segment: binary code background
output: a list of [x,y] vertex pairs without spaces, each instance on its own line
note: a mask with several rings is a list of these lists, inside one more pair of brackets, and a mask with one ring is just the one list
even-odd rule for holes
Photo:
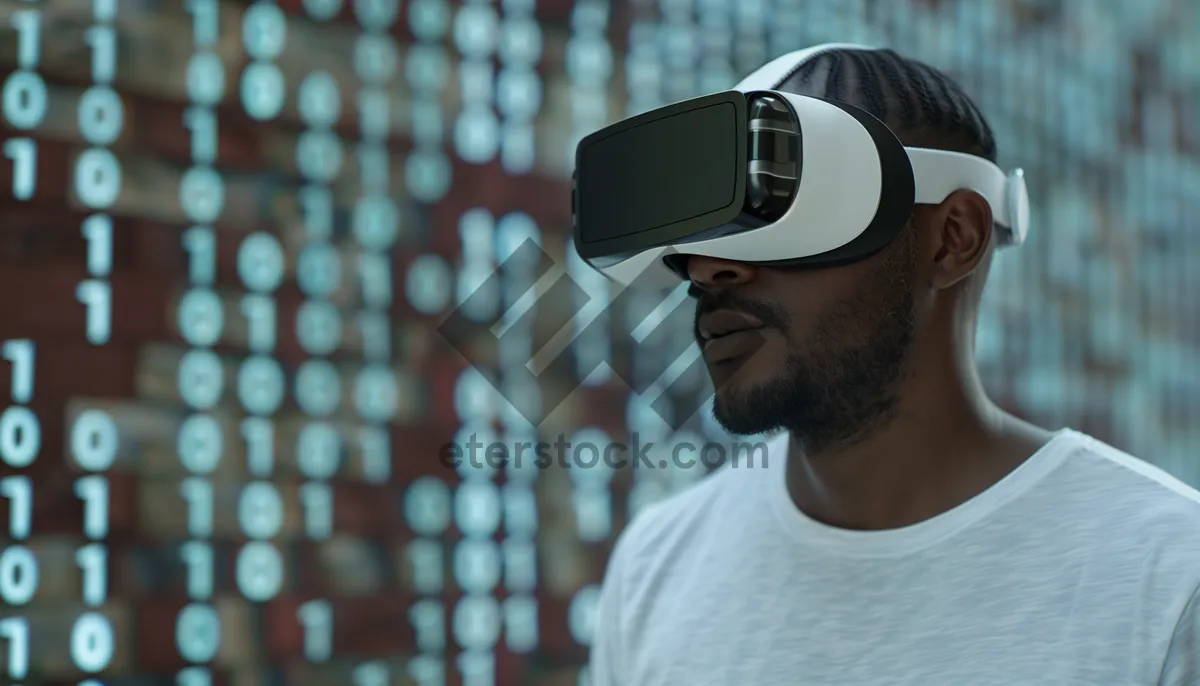
[[[1001,165],[1025,167],[1035,210],[1027,246],[997,259],[977,349],[988,387],[1008,408],[1042,423],[1086,430],[1200,485],[1200,249],[1200,6],[1188,0],[1095,1],[643,0],[259,0],[0,0],[0,343],[0,387],[7,396],[0,420],[0,668],[4,683],[209,686],[441,684],[571,686],[581,683],[597,586],[612,542],[635,509],[701,477],[697,472],[448,469],[437,461],[439,445],[470,432],[522,438],[533,431],[435,330],[524,239],[560,258],[602,315],[606,286],[569,254],[569,179],[575,140],[617,118],[723,88],[771,57],[821,41],[886,43],[955,74],[988,114],[999,138]],[[667,441],[721,436],[702,411],[676,432],[602,367],[538,429],[547,435],[641,436]],[[498,350],[476,352],[499,370],[526,361],[551,333],[535,327]],[[616,350],[591,329],[573,345],[583,374]],[[516,277],[469,314],[490,322],[522,295]],[[653,345],[632,352],[647,375],[671,363]],[[704,393],[703,378],[685,378],[672,392]]]

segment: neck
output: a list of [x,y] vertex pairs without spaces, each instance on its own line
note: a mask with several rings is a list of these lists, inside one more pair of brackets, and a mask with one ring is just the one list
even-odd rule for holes
[[992,485],[1033,453],[1049,434],[1005,414],[986,397],[972,361],[973,354],[958,354],[926,355],[927,365],[916,365],[900,384],[898,405],[886,422],[861,433],[855,440],[811,452],[793,438],[789,450],[787,482],[794,503],[808,516],[833,526],[863,530],[896,528],[917,523],[959,505]]

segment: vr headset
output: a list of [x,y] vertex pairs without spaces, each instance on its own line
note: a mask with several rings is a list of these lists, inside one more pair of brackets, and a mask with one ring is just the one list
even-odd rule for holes
[[686,278],[686,255],[703,255],[771,267],[834,266],[862,260],[890,244],[904,228],[915,204],[938,204],[960,188],[975,191],[988,202],[1004,245],[1022,244],[1029,224],[1029,202],[1022,170],[1009,173],[975,155],[903,146],[886,124],[858,107],[831,100],[776,91],[808,59],[834,49],[872,50],[853,44],[827,44],[781,56],[751,74],[731,90],[684,101],[629,118],[587,136],[577,145],[572,197],[574,241],[579,257],[611,279],[637,288],[672,288]]

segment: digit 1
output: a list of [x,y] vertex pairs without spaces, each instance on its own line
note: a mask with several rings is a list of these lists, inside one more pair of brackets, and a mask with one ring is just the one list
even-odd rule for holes
[[109,275],[111,271],[113,247],[112,243],[113,235],[112,221],[110,216],[99,214],[88,217],[82,224],[82,233],[87,242],[87,255],[88,271],[92,276],[101,277]]
[[248,347],[252,352],[261,353],[269,353],[274,349],[276,334],[276,312],[274,300],[266,296],[258,294],[250,294],[243,297],[241,301],[241,312],[248,324]]
[[92,80],[99,84],[109,84],[114,80],[116,68],[116,38],[115,29],[110,26],[93,26],[85,32],[84,40],[92,49]]
[[188,12],[193,15],[193,34],[196,47],[210,47],[215,44],[218,36],[218,5],[216,0],[185,0],[185,5]]
[[25,540],[29,535],[31,526],[32,508],[32,491],[30,479],[23,474],[0,479],[0,496],[10,499],[9,512],[9,526],[10,534],[14,540]]
[[206,480],[193,477],[189,477],[182,482],[180,492],[188,506],[188,527],[189,535],[197,537],[211,537],[213,520],[213,496],[211,483]]
[[23,679],[27,676],[29,659],[29,630],[28,621],[21,617],[0,618],[0,639],[6,639],[8,643],[8,676],[15,679]]
[[304,218],[304,223],[310,238],[315,240],[326,239],[332,236],[333,206],[332,195],[328,188],[317,186],[306,186],[300,189],[298,196]]
[[304,652],[307,659],[313,662],[323,662],[329,659],[332,653],[332,605],[326,600],[312,600],[301,605],[297,613],[298,620],[304,629]]
[[108,342],[111,336],[111,286],[105,281],[91,279],[79,283],[76,290],[76,299],[86,307],[86,335],[89,342],[94,345],[102,345]]
[[213,554],[211,546],[207,543],[200,541],[188,541],[181,546],[181,557],[187,567],[187,592],[190,599],[197,600],[206,600],[211,597],[213,590]]
[[387,317],[381,312],[362,312],[356,317],[363,343],[364,355],[369,361],[382,362],[387,360],[390,349],[390,330]]
[[183,119],[185,127],[190,130],[192,143],[191,148],[193,162],[198,165],[210,164],[216,157],[217,149],[216,118],[212,110],[204,107],[190,107],[185,111]]
[[20,69],[36,69],[40,60],[40,31],[41,25],[39,12],[32,10],[21,10],[13,13],[9,23],[17,34],[17,61]]
[[358,432],[364,479],[369,483],[378,484],[386,483],[390,477],[389,438],[387,431],[379,427],[364,427]]
[[215,280],[216,260],[216,242],[212,229],[207,227],[194,227],[184,232],[182,238],[183,247],[189,258],[189,279],[193,285],[212,285]]
[[304,511],[305,529],[310,538],[314,540],[324,540],[329,538],[333,531],[332,502],[332,489],[328,484],[311,482],[300,485],[299,494]]
[[83,599],[85,604],[90,607],[98,607],[106,601],[107,587],[107,551],[104,545],[97,543],[93,543],[79,549],[76,554],[76,562],[83,572]]
[[5,157],[13,161],[13,171],[12,194],[15,199],[23,201],[31,199],[36,191],[37,163],[37,143],[31,139],[25,138],[14,138],[5,142],[3,148]]
[[241,434],[246,444],[248,470],[253,477],[262,478],[269,477],[273,469],[273,425],[269,420],[259,417],[248,417],[241,422],[240,426]]
[[372,307],[385,308],[391,304],[392,298],[391,269],[387,256],[374,253],[364,253],[359,256],[359,270],[362,281],[362,293],[364,302]]
[[101,23],[110,22],[116,17],[116,4],[117,0],[94,0],[93,5],[93,10],[94,20]]
[[35,347],[33,341],[26,339],[6,341],[3,345],[2,352],[3,357],[12,364],[11,394],[14,402],[21,404],[26,404],[31,400],[34,388],[34,375]]
[[77,479],[75,486],[75,495],[84,501],[84,534],[92,539],[101,539],[107,535],[109,524],[108,508],[109,492],[107,479],[101,476],[92,475]]

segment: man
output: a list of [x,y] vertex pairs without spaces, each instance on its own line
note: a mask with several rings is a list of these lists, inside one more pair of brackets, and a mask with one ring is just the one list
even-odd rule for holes
[[[688,490],[642,511],[620,536],[606,572],[592,643],[591,686],[802,685],[1200,685],[1200,494],[1149,465],[1074,430],[1046,431],[1002,411],[987,398],[973,365],[974,336],[980,297],[996,241],[990,207],[975,191],[954,191],[939,205],[919,205],[897,238],[878,253],[852,264],[814,269],[776,268],[694,255],[684,259],[697,307],[696,334],[717,390],[714,415],[733,434],[787,430],[769,443],[769,467],[724,468]],[[786,77],[776,90],[842,101],[865,109],[887,124],[904,145],[969,153],[995,161],[996,148],[989,127],[971,100],[944,74],[890,51],[846,48],[822,52]]]

